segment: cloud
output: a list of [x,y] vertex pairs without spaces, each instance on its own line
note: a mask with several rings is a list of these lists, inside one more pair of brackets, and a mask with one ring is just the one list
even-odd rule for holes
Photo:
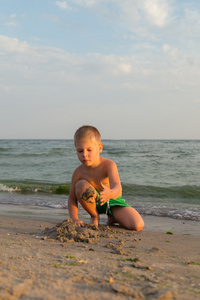
[[119,64],[119,68],[122,72],[126,73],[130,73],[131,71],[131,65],[129,64],[125,64],[121,63],[123,64]]
[[85,55],[81,55],[71,54],[61,49],[53,47],[31,46],[27,42],[5,36],[0,36],[0,51],[4,58],[0,64],[0,71],[3,84],[8,91],[9,81],[11,85],[28,85],[34,85],[37,81],[37,84],[47,86],[61,86],[64,88],[70,84],[91,85],[104,87],[106,89],[125,87],[131,90],[136,89],[141,89],[144,85],[146,92],[154,90],[160,90],[167,85],[169,89],[174,87],[175,85],[179,87],[197,84],[197,80],[191,80],[192,77],[199,78],[198,73],[199,57],[195,56],[193,59],[195,63],[192,70],[190,57],[186,55],[181,55],[176,47],[172,47],[168,43],[163,44],[163,51],[166,55],[162,56],[162,61],[158,60],[157,55],[145,56],[143,52],[135,55],[106,55],[98,53],[92,53]]
[[0,35],[0,50],[8,52],[26,52],[29,48],[28,44],[25,42],[21,42],[16,38],[10,38],[6,36]]
[[[85,55],[87,56],[71,54],[59,48],[39,46],[32,46],[27,43],[16,38],[11,38],[0,35],[0,52],[7,58],[6,61],[10,60],[9,69],[14,68],[16,73],[18,68],[24,69],[24,72],[36,72],[35,75],[37,77],[39,72],[41,73],[46,72],[48,73],[46,78],[50,78],[50,73],[52,76],[52,80],[58,81],[55,78],[63,78],[63,80],[72,78],[72,80],[82,80],[82,75],[89,80],[93,80],[100,75],[107,77],[111,76],[121,76],[132,73],[131,72],[134,61],[133,57],[110,55],[105,55],[96,53],[92,53]],[[41,77],[41,82],[45,81],[45,79]],[[2,62],[1,69],[3,69],[3,64]],[[29,78],[28,75],[26,81]]]
[[113,17],[124,22],[128,26],[130,30],[135,31],[135,24],[142,21],[146,22],[146,20],[155,25],[159,27],[165,26],[169,11],[169,1],[163,0],[145,0],[141,1],[135,0],[122,0],[124,1],[118,0],[70,0],[68,1],[57,1],[56,3],[61,9],[65,9],[72,8],[72,6],[88,8],[93,10],[93,12],[109,19],[112,21]]
[[18,24],[16,20],[16,15],[15,14],[11,14],[8,18],[8,22],[7,20],[5,24],[7,25],[5,26],[12,27],[16,27]]
[[13,27],[17,26],[17,23],[14,21],[10,21],[6,22],[6,25],[10,27],[12,27],[13,25]]
[[169,10],[168,6],[169,6],[167,1],[165,0],[148,0],[144,1],[144,8],[146,12],[147,16],[147,17],[151,23],[161,27],[165,25],[168,15],[168,10]]
[[163,52],[165,53],[169,52],[170,48],[171,47],[167,44],[163,44]]
[[[160,84],[159,88],[169,83],[169,87],[177,86],[179,87],[183,84],[184,87],[192,83],[192,77],[199,78],[198,73],[198,68],[200,61],[198,53],[191,55],[183,52],[177,45],[167,42],[160,45],[161,50],[158,58],[158,48],[152,50],[145,44],[142,50],[129,55],[122,55],[93,53],[73,54],[59,48],[53,47],[37,46],[31,46],[28,42],[6,36],[0,35],[0,51],[3,58],[0,64],[0,72],[9,82],[20,82],[20,78],[17,74],[20,72],[25,83],[36,80],[36,82],[41,81],[41,84],[62,85],[66,82],[79,83],[84,80],[85,84],[94,83],[109,88],[109,84],[113,87],[126,87],[130,89],[141,88],[143,83],[145,83],[146,90],[156,87]],[[3,79],[5,86],[9,86],[4,79]],[[193,80],[194,86],[197,80]],[[7,71],[7,76],[3,75]],[[9,69],[11,73],[9,76]]]
[[56,4],[60,9],[65,10],[72,10],[72,7],[67,4],[67,1],[56,1]]
[[[56,1],[56,5],[61,9],[66,10],[70,10],[74,9],[71,7],[74,5],[84,7],[88,7],[88,8],[98,5],[98,2],[102,1],[100,0],[99,1],[93,0],[73,0],[69,1]],[[71,5],[68,4],[70,3]]]
[[85,7],[91,7],[95,6],[99,4],[101,4],[101,2],[106,2],[108,1],[96,0],[73,0],[70,2],[76,3],[74,4],[79,5]]

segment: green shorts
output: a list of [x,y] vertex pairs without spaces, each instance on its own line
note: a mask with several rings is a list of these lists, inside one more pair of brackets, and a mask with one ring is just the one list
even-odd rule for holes
[[[113,217],[113,216],[112,212],[110,208],[114,206],[130,207],[131,206],[127,204],[125,200],[125,199],[121,198],[123,197],[121,196],[115,199],[109,199],[105,204],[101,206],[100,204],[97,204],[96,207],[99,214],[107,214],[109,216]],[[97,195],[97,199],[99,198],[99,194],[96,190]]]

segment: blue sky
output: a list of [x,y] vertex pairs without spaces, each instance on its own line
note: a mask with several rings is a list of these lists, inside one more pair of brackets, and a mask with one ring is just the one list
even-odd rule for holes
[[200,139],[200,37],[199,33],[200,23],[200,1],[196,0],[185,1],[167,0],[82,0],[61,1],[42,0],[0,0],[0,138],[73,138],[74,131],[83,124],[90,124],[99,128],[103,138],[123,139]]

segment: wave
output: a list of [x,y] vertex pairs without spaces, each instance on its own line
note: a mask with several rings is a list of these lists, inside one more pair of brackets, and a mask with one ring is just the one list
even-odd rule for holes
[[48,183],[24,181],[16,182],[18,181],[12,182],[14,181],[10,182],[6,181],[8,182],[1,182],[0,185],[0,192],[19,193],[23,194],[26,193],[30,194],[35,193],[47,193],[65,195],[69,194],[70,186],[70,184],[56,184]]
[[[191,220],[200,221],[200,187],[194,186],[168,187],[161,187],[138,185],[123,185],[124,192],[123,195],[129,205],[130,205],[143,215],[149,215],[163,217],[167,217],[184,220]],[[0,182],[0,204],[22,206],[31,207],[29,206],[42,207],[46,207],[52,209],[67,209],[67,201],[70,188],[70,183],[65,184],[61,184],[31,181],[26,180],[22,182]]]
[[[165,205],[160,203],[153,203],[151,204],[147,203],[143,204],[133,203],[128,203],[133,207],[142,215],[146,215],[160,217],[165,217],[177,219],[181,220],[185,220],[200,221],[200,205],[198,208],[194,205],[168,204]],[[57,209],[66,210],[68,207],[68,196],[61,195],[57,195],[31,194],[33,195],[15,194],[16,195],[7,194],[7,197],[0,197],[0,205],[10,205],[26,207],[27,210],[30,207],[35,207],[42,208]],[[82,212],[83,209],[80,205],[79,208]],[[32,213],[32,208],[30,208],[30,209]]]
[[[172,201],[177,198],[182,203],[187,202],[200,204],[200,186],[193,185],[175,186],[162,187],[149,185],[123,184],[122,182],[123,194],[125,196],[132,197],[135,199],[147,199],[154,200],[158,200],[167,199]],[[22,181],[0,181],[0,192],[4,192],[29,193],[44,193],[59,194],[68,195],[70,190],[70,183],[62,184],[57,183],[26,180]]]
[[148,205],[135,205],[134,207],[140,214],[147,215],[162,217],[167,217],[181,220],[185,220],[200,221],[200,210],[199,208],[191,207],[180,207],[180,205],[177,205],[177,207],[172,206],[160,205],[152,205],[154,206]]
[[12,150],[12,148],[8,147],[0,147],[0,154],[2,152],[6,152],[10,150]]
[[52,149],[52,151],[40,153],[11,153],[5,151],[5,153],[3,155],[8,158],[9,157],[13,158],[14,157],[18,159],[21,158],[35,158],[33,159],[40,158],[45,158],[54,157],[55,160],[55,157],[60,157],[66,156],[66,151],[53,151]]
[[183,201],[188,199],[193,200],[197,200],[197,203],[200,203],[200,186],[193,185],[175,186],[162,187],[147,185],[137,185],[129,184],[131,185],[122,184],[123,189],[123,193],[128,195],[132,195],[135,197],[140,198],[163,199],[182,199]]
[[126,156],[128,152],[125,150],[111,149],[112,150],[107,149],[105,150],[104,148],[104,152],[109,155],[116,155],[117,156],[126,154]]

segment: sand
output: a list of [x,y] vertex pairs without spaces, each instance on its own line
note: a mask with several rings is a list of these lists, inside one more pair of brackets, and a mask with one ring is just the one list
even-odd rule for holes
[[[30,215],[23,216],[19,214],[1,213],[0,218],[0,299],[97,299],[174,299],[187,300],[200,299],[200,241],[199,222],[190,222],[165,218],[145,217],[145,229],[140,232],[129,231],[117,226],[109,227],[103,224],[98,227],[87,225],[83,228],[77,228],[67,219]],[[193,231],[192,227],[199,230]]]

